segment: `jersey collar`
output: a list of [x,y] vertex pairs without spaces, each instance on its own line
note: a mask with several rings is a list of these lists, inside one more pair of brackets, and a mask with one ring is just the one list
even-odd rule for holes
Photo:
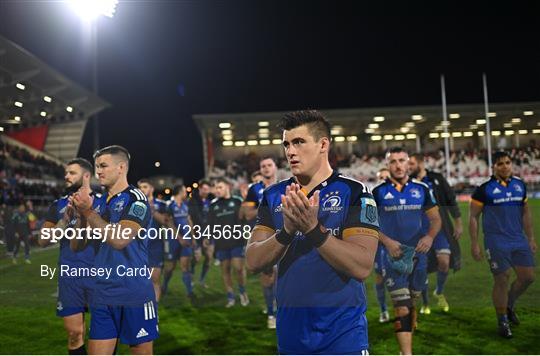
[[499,179],[494,175],[493,174],[491,178],[497,182],[501,185],[505,187],[507,187],[511,181],[513,177],[512,174],[507,180],[503,180]]
[[[337,170],[333,170],[331,175],[320,183],[309,192],[306,192],[302,186],[302,190],[306,196],[307,198],[311,197],[314,193],[315,191],[319,190],[319,191],[326,187],[338,178],[340,174]],[[297,183],[297,182],[294,176],[289,180],[289,184],[293,183]]]

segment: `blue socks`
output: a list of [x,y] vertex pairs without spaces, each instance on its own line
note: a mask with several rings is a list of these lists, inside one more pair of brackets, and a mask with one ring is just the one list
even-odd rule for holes
[[238,285],[239,293],[240,294],[244,294],[245,292],[245,287],[242,285]]
[[381,312],[383,312],[387,311],[385,295],[385,287],[384,282],[379,284],[376,283],[375,286],[377,298],[377,300],[380,306],[381,310]]
[[183,272],[182,275],[182,280],[184,284],[189,295],[193,294],[192,285],[192,277],[191,272]]
[[274,305],[273,307],[274,301],[274,294],[273,287],[271,286],[269,287],[263,287],[263,293],[266,304],[267,310],[267,315],[269,316],[273,316],[274,314]]
[[441,294],[443,293],[443,289],[448,276],[448,272],[445,272],[437,271],[437,283],[436,292],[437,294]]

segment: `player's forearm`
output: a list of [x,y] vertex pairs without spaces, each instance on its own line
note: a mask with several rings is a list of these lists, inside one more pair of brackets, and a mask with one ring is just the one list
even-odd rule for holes
[[100,215],[92,210],[84,215],[88,224],[92,229],[99,229],[101,232],[101,236],[106,239],[106,242],[116,249],[122,249],[126,247],[136,235],[137,231],[132,231],[134,229],[122,227],[121,223],[116,229],[115,237],[112,233],[108,232],[112,230],[109,223],[102,219]]
[[430,223],[430,227],[428,231],[427,235],[433,239],[434,239],[439,232],[441,228],[442,224],[442,221],[439,215],[438,217],[434,217],[429,219]]
[[469,234],[471,239],[471,243],[474,244],[478,244],[478,221],[477,217],[471,215],[469,219]]
[[534,231],[532,221],[532,217],[530,211],[530,209],[526,206],[523,212],[523,221],[524,231],[529,241],[534,240]]
[[374,239],[374,243],[366,246],[361,245],[331,237],[318,249],[324,260],[337,270],[346,274],[349,276],[359,280],[363,280],[367,278],[371,272],[373,266],[377,243],[373,237],[363,237],[366,239]]
[[388,247],[388,244],[394,241],[394,240],[389,237],[381,232],[380,230],[379,232],[379,241],[386,247]]
[[274,235],[262,241],[250,241],[247,246],[246,251],[246,265],[249,271],[253,273],[257,273],[276,264],[284,254],[287,248],[288,247],[277,241]]

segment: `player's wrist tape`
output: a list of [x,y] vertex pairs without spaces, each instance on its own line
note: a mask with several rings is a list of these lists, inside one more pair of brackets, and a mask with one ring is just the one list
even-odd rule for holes
[[314,229],[306,233],[305,235],[308,241],[316,248],[318,248],[324,244],[330,235],[328,231],[323,232],[324,227],[319,223]]
[[294,239],[294,235],[291,235],[286,232],[285,228],[284,228],[277,234],[276,235],[276,240],[281,244],[285,246],[289,245],[293,240]]

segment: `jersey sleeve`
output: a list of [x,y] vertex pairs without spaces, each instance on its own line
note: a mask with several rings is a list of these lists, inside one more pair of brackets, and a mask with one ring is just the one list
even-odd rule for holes
[[256,187],[257,189],[257,184],[251,184],[249,188],[247,194],[247,195],[243,203],[244,206],[250,206],[257,207],[259,203],[259,200],[257,196]]
[[528,199],[527,191],[527,187],[525,183],[526,182],[522,182],[523,192],[523,204],[527,203]]
[[57,207],[58,201],[54,201],[53,204],[51,204],[45,216],[45,221],[48,222],[55,224],[58,222],[58,209]]
[[379,223],[377,207],[374,197],[367,188],[363,187],[352,193],[349,201],[349,205],[343,228],[343,236],[346,237],[349,230],[347,229],[358,228],[368,229],[378,233],[379,229]]
[[276,229],[272,217],[271,212],[271,208],[268,203],[268,191],[264,190],[263,197],[260,204],[258,208],[256,222],[255,226],[258,226],[270,229],[275,231]]
[[150,221],[151,215],[151,211],[148,202],[145,197],[143,200],[142,192],[140,197],[136,194],[130,194],[131,200],[124,208],[121,216],[120,221],[125,220],[133,221],[138,224],[142,227],[146,227]]
[[471,197],[471,203],[481,206],[485,205],[487,201],[487,198],[485,192],[485,187],[486,186],[482,185],[475,189]]
[[424,200],[422,204],[422,208],[424,211],[428,211],[438,206],[437,205],[435,198],[431,189],[425,185],[421,185],[424,191]]

